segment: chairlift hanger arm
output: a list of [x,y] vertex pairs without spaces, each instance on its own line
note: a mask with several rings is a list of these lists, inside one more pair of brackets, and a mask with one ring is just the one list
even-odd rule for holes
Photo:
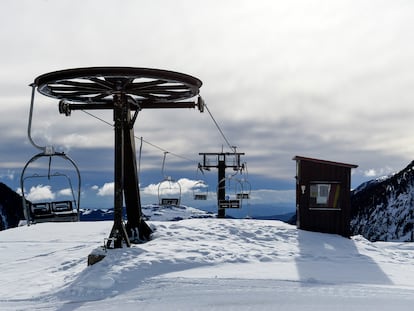
[[209,152],[205,153],[199,153],[199,155],[230,155],[228,156],[235,155],[245,155],[245,153],[233,152],[222,152],[216,153],[212,152]]
[[[213,168],[218,168],[220,165],[221,167],[220,162],[224,163],[225,168],[232,168],[237,170],[239,169],[243,169],[243,164],[240,164],[240,157],[241,155],[245,155],[245,153],[236,153],[226,152],[223,152],[219,153],[200,153],[198,154],[203,156],[203,161],[202,165],[201,163],[198,165],[204,169]],[[236,160],[234,165],[229,165],[225,162],[227,157],[235,157]],[[215,156],[217,157],[217,161],[212,161],[215,163],[209,163],[208,159],[206,158],[209,156]]]

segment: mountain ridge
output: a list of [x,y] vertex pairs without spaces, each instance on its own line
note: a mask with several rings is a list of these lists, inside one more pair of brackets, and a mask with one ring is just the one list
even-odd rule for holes
[[390,176],[375,179],[362,184],[351,192],[351,231],[353,235],[361,235],[371,241],[413,241],[414,201],[414,161],[412,161],[402,170]]

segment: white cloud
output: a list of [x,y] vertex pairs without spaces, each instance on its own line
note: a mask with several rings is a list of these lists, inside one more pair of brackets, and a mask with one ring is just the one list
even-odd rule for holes
[[58,195],[61,196],[72,196],[72,190],[69,188],[64,188],[66,189],[62,189],[58,191]]
[[157,196],[158,194],[158,190],[159,184],[149,184],[149,185],[143,188],[142,187],[142,192],[147,195],[153,195]]
[[365,171],[364,172],[364,176],[372,178],[373,177],[380,177],[385,176],[390,174],[395,173],[396,170],[392,169],[393,168],[386,166],[388,167],[385,167],[377,169],[371,168]]
[[364,173],[364,176],[368,177],[372,177],[377,176],[377,171],[376,173],[375,169],[368,169],[370,170],[366,170]]
[[30,188],[29,194],[25,197],[30,201],[37,201],[48,200],[52,200],[55,198],[55,194],[52,192],[50,184],[45,186],[43,185],[38,185]]
[[151,184],[143,188],[142,191],[145,194],[150,195],[154,195],[158,196],[158,193],[168,195],[177,194],[181,193],[182,194],[193,192],[195,186],[198,188],[202,187],[199,180],[194,180],[186,178],[181,178],[176,181],[171,179],[166,179],[159,183],[155,184]]
[[177,181],[181,185],[181,189],[182,193],[192,192],[195,186],[197,186],[197,188],[202,187],[199,180],[194,180],[186,178],[181,178]]
[[105,183],[102,187],[98,189],[98,191],[97,195],[100,196],[113,196],[114,192],[114,182],[108,182],[110,183]]

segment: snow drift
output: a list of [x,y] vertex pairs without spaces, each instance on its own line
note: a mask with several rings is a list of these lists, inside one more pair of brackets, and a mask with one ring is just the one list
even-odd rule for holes
[[177,221],[149,221],[155,230],[152,241],[129,248],[108,250],[105,259],[92,266],[87,267],[87,255],[102,245],[112,226],[112,221],[67,223],[46,223],[10,229],[0,232],[0,268],[2,272],[0,286],[0,310],[136,310],[142,308],[148,310],[353,310],[362,308],[366,310],[411,310],[414,302],[414,245],[410,243],[372,243],[359,236],[349,239],[334,235],[302,231],[291,225],[279,221],[206,218]]

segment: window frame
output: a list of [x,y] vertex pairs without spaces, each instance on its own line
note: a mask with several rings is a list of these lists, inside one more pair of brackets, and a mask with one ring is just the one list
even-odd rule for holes
[[[308,207],[311,210],[320,210],[339,211],[342,209],[341,204],[341,200],[343,188],[341,182],[337,181],[310,181],[309,184]],[[315,201],[313,203],[312,197]],[[317,189],[314,189],[316,185]],[[321,194],[327,194],[325,195],[319,195]]]

